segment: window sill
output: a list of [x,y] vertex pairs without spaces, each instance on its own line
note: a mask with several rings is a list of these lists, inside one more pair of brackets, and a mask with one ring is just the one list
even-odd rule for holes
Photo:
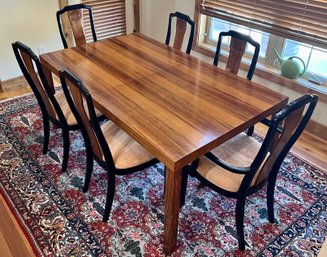
[[[265,79],[281,85],[294,91],[303,94],[309,93],[312,94],[317,94],[321,102],[327,103],[327,84],[325,81],[321,86],[311,82],[304,78],[290,79],[281,75],[279,70],[268,67],[262,64],[258,63],[256,67],[255,74],[256,75]],[[199,52],[199,53],[209,57],[214,58],[214,52],[215,50],[213,46],[204,44],[202,45],[195,45],[192,50]],[[240,68],[245,70],[248,68],[248,64],[242,63]],[[221,60],[225,63],[227,59],[226,56],[222,56]]]

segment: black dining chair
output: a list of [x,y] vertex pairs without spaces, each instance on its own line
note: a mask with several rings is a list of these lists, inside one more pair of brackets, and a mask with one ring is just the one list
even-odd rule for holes
[[82,4],[73,4],[75,5],[70,5],[66,6],[60,10],[56,13],[57,22],[60,34],[64,47],[64,48],[68,48],[68,46],[62,23],[62,18],[63,14],[67,13],[70,23],[73,35],[75,41],[75,45],[78,46],[86,43],[86,40],[84,32],[84,28],[83,23],[84,25],[82,9],[83,10],[87,10],[89,17],[90,25],[92,33],[93,41],[96,42],[97,38],[96,34],[93,20],[92,7],[88,5]]
[[79,79],[75,75],[68,71],[61,71],[60,77],[64,92],[76,119],[80,126],[85,143],[87,159],[87,166],[84,186],[82,191],[86,192],[88,189],[93,168],[93,159],[103,168],[107,171],[108,177],[107,195],[103,217],[103,221],[107,221],[109,218],[114,197],[115,191],[115,187],[116,175],[127,175],[144,169],[158,162],[152,155],[130,136],[122,130],[112,121],[108,120],[100,125],[96,117],[92,96]]
[[194,37],[195,23],[189,16],[179,12],[174,12],[176,13],[170,13],[169,18],[168,28],[166,38],[165,44],[169,46],[172,32],[172,22],[173,18],[176,18],[176,30],[174,40],[173,47],[179,50],[181,50],[182,47],[185,34],[187,25],[188,23],[190,26],[190,33],[187,45],[186,52],[188,54],[190,54],[192,47],[193,39]]
[[[255,49],[247,75],[247,80],[252,80],[253,75],[255,70],[260,50],[260,44],[255,41],[249,36],[236,31],[231,30],[227,32],[220,32],[218,41],[213,64],[217,66],[220,58],[221,52],[222,43],[224,38],[230,38],[229,55],[226,64],[226,70],[232,73],[237,75],[240,67],[241,61],[246,49],[247,44],[252,45]],[[254,131],[254,126],[252,126],[247,131],[248,135],[252,135]]]
[[[244,215],[246,198],[267,185],[267,199],[268,219],[272,224],[274,221],[274,193],[277,175],[283,161],[289,151],[299,137],[309,121],[319,98],[315,95],[305,95],[290,103],[270,120],[265,120],[264,124],[268,125],[269,129],[262,143],[245,133],[241,133],[208,153],[188,166],[184,176],[191,175],[199,179],[202,184],[227,197],[231,197],[236,199],[236,206],[235,211],[238,245],[240,250],[245,250],[244,227]],[[182,182],[187,183],[187,179],[183,178]],[[185,198],[185,191],[182,191],[183,198]],[[186,186],[185,184],[181,187],[185,190]]]
[[[17,41],[11,45],[20,68],[24,76],[31,88],[37,100],[42,113],[44,134],[43,150],[43,154],[47,154],[50,134],[50,121],[57,127],[62,129],[63,139],[63,149],[62,172],[66,172],[69,158],[70,141],[69,136],[69,131],[78,130],[79,126],[67,102],[64,94],[62,90],[57,91],[49,85],[38,57],[36,55],[30,48],[21,42]],[[101,117],[101,113],[97,111],[97,117]]]
[[228,59],[226,65],[226,70],[237,75],[241,62],[243,55],[244,55],[247,44],[252,45],[255,49],[248,72],[246,78],[251,81],[255,70],[257,61],[259,56],[260,48],[260,44],[254,40],[249,36],[236,31],[231,30],[227,32],[221,32],[219,35],[213,64],[217,67],[220,57],[221,53],[221,49],[223,38],[229,37],[231,39],[230,41],[229,54]]

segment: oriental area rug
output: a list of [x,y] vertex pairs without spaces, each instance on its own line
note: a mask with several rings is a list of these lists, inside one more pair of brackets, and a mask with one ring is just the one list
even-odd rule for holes
[[[0,103],[0,191],[27,237],[37,256],[163,256],[164,184],[164,168],[161,163],[141,172],[118,178],[112,212],[108,223],[102,222],[107,182],[106,172],[96,164],[88,193],[82,193],[86,160],[83,140],[79,131],[70,133],[71,145],[69,164],[67,172],[61,173],[62,150],[63,152],[61,130],[52,127],[48,154],[42,155],[43,137],[43,126],[40,110],[33,95],[28,95]],[[264,188],[247,200],[245,214],[246,251],[240,252],[237,248],[236,230],[234,214],[235,200],[220,195],[207,188],[198,187],[199,183],[193,178],[189,178],[186,202],[180,212],[177,251],[171,256],[317,256],[327,232],[326,188],[327,176],[324,171],[290,153],[285,160],[279,173],[275,196],[275,224],[268,223]]]

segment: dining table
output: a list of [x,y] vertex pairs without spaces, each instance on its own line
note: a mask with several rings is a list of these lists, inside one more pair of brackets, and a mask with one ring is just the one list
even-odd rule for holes
[[140,33],[134,33],[85,44],[80,46],[56,51],[40,55],[40,61],[50,84],[52,80],[52,74],[59,75],[60,70],[68,70],[79,77],[92,96],[96,108],[134,139],[165,165],[164,221],[163,242],[163,250],[166,255],[170,255],[177,249],[178,220],[180,208],[181,180],[183,167],[191,163],[202,155],[211,150],[267,117],[271,116],[287,105],[288,97],[267,87],[245,79],[160,42]]

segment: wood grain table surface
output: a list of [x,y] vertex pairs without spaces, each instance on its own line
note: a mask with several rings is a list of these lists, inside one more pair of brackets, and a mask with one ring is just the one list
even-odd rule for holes
[[58,75],[60,70],[65,69],[69,70],[79,77],[90,92],[97,108],[166,165],[165,215],[164,234],[164,252],[169,255],[176,250],[179,207],[179,201],[182,167],[251,126],[263,119],[275,113],[285,106],[288,100],[286,96],[250,81],[239,77],[138,33],[135,33],[83,45],[79,47],[66,49],[41,55],[41,62],[47,74],[51,72]]

